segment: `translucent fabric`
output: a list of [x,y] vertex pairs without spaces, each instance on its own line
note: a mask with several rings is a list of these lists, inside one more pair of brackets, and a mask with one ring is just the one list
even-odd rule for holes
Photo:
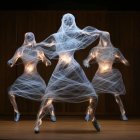
[[32,32],[29,32],[25,34],[25,39],[23,45],[18,49],[14,55],[8,62],[8,63],[11,67],[15,65],[16,61],[20,58],[22,61],[24,65],[24,73],[16,79],[16,80],[9,89],[9,94],[16,95],[26,98],[34,100],[41,100],[43,95],[45,94],[46,86],[45,82],[44,81],[40,76],[37,71],[37,65],[39,61],[41,61],[45,63],[46,65],[47,66],[51,64],[51,63],[45,56],[43,52],[43,51],[36,47],[36,43],[34,35]]

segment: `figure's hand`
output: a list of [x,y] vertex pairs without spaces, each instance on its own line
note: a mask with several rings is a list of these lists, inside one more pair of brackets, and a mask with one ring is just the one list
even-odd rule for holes
[[129,66],[130,65],[128,61],[126,60],[124,60],[121,62],[127,66]]
[[12,60],[10,60],[6,63],[11,67],[13,66],[13,64]]
[[83,65],[88,68],[90,66],[88,61],[86,59],[83,61]]
[[50,66],[51,65],[51,61],[47,60],[49,61],[46,61],[46,66]]

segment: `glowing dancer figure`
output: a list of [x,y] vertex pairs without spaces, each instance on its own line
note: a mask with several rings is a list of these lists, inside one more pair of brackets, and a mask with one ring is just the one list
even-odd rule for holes
[[[42,45],[46,45],[45,49],[46,53],[49,58],[54,58],[55,56],[59,56],[59,60],[57,65],[51,77],[46,90],[46,93],[43,98],[44,99],[40,108],[37,118],[36,125],[34,129],[36,133],[38,133],[42,122],[42,118],[43,118],[49,105],[53,103],[52,102],[52,101],[48,99],[53,99],[53,101],[61,101],[65,102],[76,103],[86,101],[90,98],[92,98],[92,103],[91,107],[93,108],[93,114],[95,114],[95,110],[97,103],[97,96],[93,87],[91,83],[90,83],[81,67],[74,58],[74,54],[77,50],[86,48],[89,45],[96,40],[99,35],[95,33],[96,29],[91,27],[87,27],[81,30],[76,25],[74,16],[71,14],[65,14],[62,19],[62,23],[60,28],[57,33],[56,33],[52,35],[42,42]],[[92,117],[92,122],[97,131],[100,131],[100,127],[94,115]]]
[[[27,32],[25,35],[25,39],[23,44],[16,52],[12,58],[12,59],[9,60],[8,63],[12,68],[20,57],[24,64],[24,72],[21,76],[17,78],[13,85],[10,87],[9,91],[9,95],[11,103],[13,106],[15,114],[15,118],[14,119],[16,122],[19,121],[20,115],[17,104],[15,98],[15,96],[18,96],[33,100],[41,101],[42,97],[45,93],[46,85],[44,81],[40,76],[37,71],[37,65],[40,60],[44,63],[45,63],[46,66],[51,65],[51,62],[47,59],[42,51],[36,47],[36,43],[34,35],[32,32]],[[55,121],[55,117],[52,104],[48,107],[50,108],[51,116],[52,121]]]
[[[89,56],[85,59],[83,63],[85,67],[89,67],[89,62],[92,60],[96,60],[96,61],[98,64],[98,69],[94,77],[93,78],[92,82],[96,92],[98,93],[96,94],[105,93],[110,93],[114,95],[116,101],[119,106],[122,118],[122,120],[128,120],[126,116],[123,104],[121,100],[120,95],[124,95],[126,91],[125,92],[125,87],[122,78],[122,76],[119,70],[113,68],[112,66],[115,60],[118,60],[122,62],[123,64],[128,65],[128,61],[127,61],[119,50],[113,46],[110,40],[110,34],[107,32],[102,32],[101,36],[100,34],[100,39],[99,44],[90,51]],[[89,108],[88,106],[87,113],[85,119],[86,120],[88,121],[90,119],[90,115],[92,111],[92,109],[90,106],[92,98],[89,102]]]

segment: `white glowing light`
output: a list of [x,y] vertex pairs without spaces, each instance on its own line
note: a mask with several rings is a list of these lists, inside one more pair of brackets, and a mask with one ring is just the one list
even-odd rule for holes
[[29,64],[25,66],[25,69],[27,73],[32,73],[34,70],[34,65],[30,64]]

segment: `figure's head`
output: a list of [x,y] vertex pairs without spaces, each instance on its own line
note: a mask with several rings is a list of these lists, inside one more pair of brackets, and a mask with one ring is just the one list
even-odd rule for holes
[[71,25],[75,24],[75,18],[72,14],[68,13],[66,14],[62,17],[62,23],[67,26],[73,26]]
[[33,45],[37,42],[35,42],[35,37],[33,33],[32,32],[28,32],[26,33],[25,34],[24,45]]
[[28,32],[26,33],[25,34],[25,39],[27,42],[31,42],[34,41],[35,38],[33,33],[32,32]]
[[58,31],[59,32],[67,33],[71,33],[72,30],[72,32],[75,31],[80,30],[76,25],[75,19],[74,15],[73,15],[69,13],[65,14],[64,14],[61,20],[61,25]]
[[111,45],[110,36],[109,32],[103,31],[100,36],[100,39],[99,44],[103,47],[109,47]]

